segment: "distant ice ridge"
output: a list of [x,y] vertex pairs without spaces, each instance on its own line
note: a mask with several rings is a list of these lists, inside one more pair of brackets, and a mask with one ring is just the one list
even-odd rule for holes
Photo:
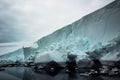
[[7,61],[14,61],[12,62],[19,61],[24,62],[25,60],[24,52],[23,48],[21,48],[17,50],[9,53],[5,55],[0,56],[0,60]]

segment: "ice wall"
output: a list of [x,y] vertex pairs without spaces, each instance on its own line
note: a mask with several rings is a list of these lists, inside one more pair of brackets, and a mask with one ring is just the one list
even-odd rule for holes
[[65,49],[65,51],[72,52],[75,54],[78,54],[82,56],[81,54],[85,55],[85,52],[93,51],[98,48],[100,48],[104,45],[108,44],[110,40],[111,40],[116,37],[117,37],[120,32],[120,2],[117,0],[106,6],[101,9],[98,10],[90,14],[75,22],[62,28],[63,29],[58,30],[55,32],[37,41],[38,45],[39,45],[38,50],[41,53],[47,50],[51,50],[49,49],[55,50],[57,48]]

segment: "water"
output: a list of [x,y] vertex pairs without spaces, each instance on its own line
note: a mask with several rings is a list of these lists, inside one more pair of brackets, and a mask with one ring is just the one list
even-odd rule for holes
[[52,76],[54,75],[50,75],[45,73],[39,73],[35,72],[30,68],[16,67],[18,68],[15,67],[13,68],[8,68],[4,71],[1,71],[0,74],[0,80],[120,80],[120,77],[113,77],[99,76],[95,77],[91,76],[81,76],[77,73],[78,74],[70,74],[63,72],[57,73],[59,74]]

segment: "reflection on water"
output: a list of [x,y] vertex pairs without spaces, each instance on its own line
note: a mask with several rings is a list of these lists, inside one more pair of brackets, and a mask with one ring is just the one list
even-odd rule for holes
[[60,72],[60,73],[54,76],[48,75],[50,74],[42,73],[37,73],[32,70],[33,69],[27,68],[23,68],[21,67],[17,68],[13,67],[15,68],[8,68],[4,71],[0,72],[0,80],[119,80],[120,78],[118,77],[110,77],[100,76],[96,77],[90,76],[86,77],[88,76],[81,76],[78,74],[69,74],[64,72]]

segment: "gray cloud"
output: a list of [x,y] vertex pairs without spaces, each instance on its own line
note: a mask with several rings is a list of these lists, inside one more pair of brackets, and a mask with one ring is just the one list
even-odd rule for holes
[[23,35],[21,32],[21,30],[20,32],[16,25],[17,21],[16,16],[15,18],[14,14],[11,13],[11,9],[10,11],[12,5],[3,1],[0,1],[0,43],[4,43],[9,42],[19,41],[23,39],[19,38]]

